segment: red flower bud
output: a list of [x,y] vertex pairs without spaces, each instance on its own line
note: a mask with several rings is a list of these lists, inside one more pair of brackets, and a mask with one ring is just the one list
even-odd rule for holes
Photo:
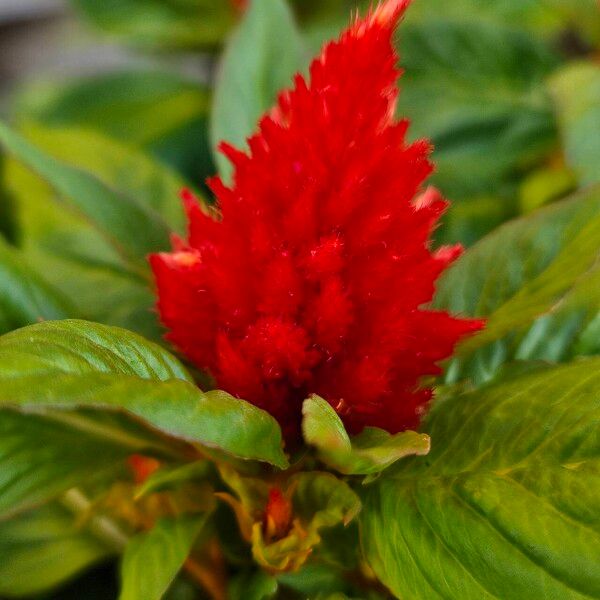
[[137,454],[135,454],[128,457],[128,464],[132,471],[134,476],[134,480],[136,484],[143,484],[154,472],[160,468],[160,462],[153,458]]
[[269,490],[269,495],[264,517],[264,528],[266,538],[270,540],[285,537],[291,527],[292,517],[292,505],[290,501],[279,488],[275,487]]

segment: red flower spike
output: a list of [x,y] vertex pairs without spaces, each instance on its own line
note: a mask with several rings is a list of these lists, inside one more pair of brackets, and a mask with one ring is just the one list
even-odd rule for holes
[[460,252],[459,246],[430,251],[429,236],[447,205],[435,189],[421,187],[432,169],[427,141],[406,142],[407,121],[394,122],[398,75],[391,35],[409,0],[388,0],[351,25],[338,41],[329,43],[311,65],[309,81],[296,75],[294,88],[281,94],[276,107],[260,121],[258,133],[249,139],[249,155],[222,143],[221,149],[234,165],[234,181],[230,189],[217,177],[208,181],[218,200],[219,215],[206,214],[187,192],[183,194],[189,220],[187,247],[177,244],[174,253],[151,256],[159,294],[158,308],[170,340],[199,367],[208,369],[222,388],[271,412],[279,421],[288,440],[298,435],[302,401],[312,392],[327,398],[352,433],[370,424],[393,432],[417,426],[432,392],[418,387],[422,376],[439,374],[438,362],[450,356],[458,340],[482,328],[483,321],[460,319],[421,307],[432,299],[436,278]]

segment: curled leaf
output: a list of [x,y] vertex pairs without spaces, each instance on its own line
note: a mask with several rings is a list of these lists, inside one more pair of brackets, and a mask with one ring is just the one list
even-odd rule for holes
[[430,448],[430,439],[428,435],[410,431],[406,431],[392,435],[381,429],[373,427],[366,427],[361,434],[350,438],[340,418],[328,402],[316,395],[312,395],[303,404],[303,432],[306,443],[316,448],[319,459],[331,468],[348,475],[373,475],[379,473],[400,459],[412,455],[426,455]]

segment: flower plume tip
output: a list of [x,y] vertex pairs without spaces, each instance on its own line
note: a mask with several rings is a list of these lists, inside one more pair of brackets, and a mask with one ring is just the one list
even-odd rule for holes
[[373,13],[372,20],[385,27],[396,27],[400,19],[410,4],[412,0],[386,0],[378,5]]

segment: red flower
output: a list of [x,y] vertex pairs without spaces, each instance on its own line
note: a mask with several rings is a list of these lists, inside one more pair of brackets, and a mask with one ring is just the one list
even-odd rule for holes
[[391,37],[409,0],[389,0],[355,23],[335,42],[327,44],[310,68],[310,81],[297,74],[294,89],[281,93],[277,106],[259,122],[259,132],[248,140],[249,155],[222,143],[221,150],[235,166],[234,184],[230,189],[217,177],[208,181],[218,200],[219,211],[204,211],[188,191],[183,194],[189,220],[188,241],[176,240],[173,253],[151,256],[159,294],[158,308],[170,340],[197,366],[210,370],[218,386],[267,410],[277,418],[289,437],[298,431],[302,400],[314,392],[328,400],[352,432],[371,424],[393,432],[416,426],[432,392],[418,387],[422,376],[441,373],[437,363],[451,354],[458,339],[481,328],[483,323],[421,308],[432,299],[435,279],[460,252],[460,247],[446,247],[432,253],[428,237],[447,205],[435,189],[419,190],[432,169],[428,156],[431,147],[426,141],[406,142],[407,121],[394,121],[398,73]]
[[286,535],[290,529],[292,521],[292,503],[278,487],[274,487],[269,490],[268,499],[264,515],[264,528],[267,539],[280,539]]
[[129,456],[127,461],[132,471],[134,478],[136,484],[142,484],[156,471],[160,468],[160,462],[154,458],[136,454],[134,454]]

